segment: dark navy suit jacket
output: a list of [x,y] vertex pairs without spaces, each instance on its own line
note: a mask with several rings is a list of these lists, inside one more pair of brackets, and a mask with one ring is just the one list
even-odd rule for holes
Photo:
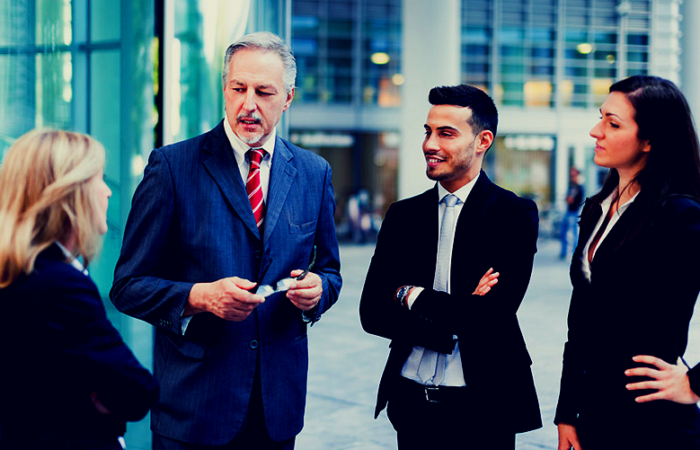
[[[494,185],[482,171],[459,215],[453,246],[450,294],[433,290],[439,234],[437,186],[415,197],[392,204],[382,225],[361,298],[360,317],[365,331],[391,340],[391,351],[380,384],[375,415],[384,409],[408,356],[415,345],[450,354],[454,348],[453,335],[458,335],[464,376],[471,400],[465,407],[465,417],[491,425],[502,424],[504,431],[522,432],[541,427],[541,418],[531,370],[531,361],[516,316],[530,279],[538,234],[538,217],[536,204]],[[409,311],[394,300],[395,291],[404,284],[425,287]],[[481,278],[491,266],[500,273],[498,284],[484,297],[471,295]]]
[[259,234],[243,182],[222,122],[210,132],[152,152],[143,179],[134,196],[111,297],[119,310],[155,325],[155,373],[162,386],[161,400],[152,413],[152,429],[159,434],[187,442],[217,446],[231,441],[245,418],[259,352],[262,395],[268,429],[273,440],[291,439],[303,428],[308,360],[307,325],[301,312],[282,294],[271,295],[244,322],[225,321],[209,313],[195,314],[182,336],[181,315],[193,284],[237,276],[267,285],[289,276],[291,270],[308,267],[315,244],[319,251],[314,270],[323,280],[323,296],[313,314],[316,321],[337,299],[341,285],[339,253],[334,224],[335,205],[330,166],[324,159],[278,138],[272,160],[263,238]]
[[[38,256],[34,270],[28,275],[22,275],[9,286],[0,290],[0,302],[4,318],[0,327],[0,346],[3,356],[2,380],[4,385],[0,390],[0,448],[5,449],[112,449],[118,446],[117,437],[125,432],[126,421],[140,420],[157,400],[158,386],[152,375],[140,365],[107,318],[97,288],[90,278],[66,262],[62,250],[56,245],[52,245]],[[111,413],[107,415],[98,413],[90,397],[92,391]]]

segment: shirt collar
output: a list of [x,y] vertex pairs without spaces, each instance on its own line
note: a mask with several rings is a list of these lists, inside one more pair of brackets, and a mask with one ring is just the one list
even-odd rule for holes
[[63,245],[59,241],[55,241],[55,243],[61,250],[71,265],[80,271],[86,274],[86,270],[81,262]]
[[[480,172],[475,178],[465,185],[454,192],[451,193],[452,194],[458,197],[458,198],[462,203],[466,203],[468,197],[480,175]],[[446,195],[450,194],[450,192],[442,186],[442,184],[438,182],[437,184],[438,186],[439,200],[441,201]]]
[[[616,189],[606,198],[600,203],[600,205],[604,213],[608,213],[606,212],[609,211],[612,204],[618,197],[618,189]],[[635,200],[641,191],[640,190],[629,200],[624,204],[619,207],[616,213],[618,216],[625,212],[625,211]]]
[[[245,161],[245,156],[247,152],[251,147],[251,146],[242,141],[233,131],[228,120],[227,116],[224,117],[224,127],[226,135],[230,143],[237,161]],[[276,139],[276,128],[273,128],[272,132],[265,143],[261,147],[266,151],[269,156],[271,161],[274,151]]]

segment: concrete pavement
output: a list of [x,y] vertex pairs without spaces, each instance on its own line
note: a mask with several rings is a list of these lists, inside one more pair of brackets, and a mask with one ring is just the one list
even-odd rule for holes
[[[296,448],[303,450],[344,450],[349,449],[380,450],[396,448],[395,434],[384,412],[374,421],[373,414],[377,387],[388,353],[388,340],[365,334],[360,325],[358,312],[359,300],[366,273],[374,246],[342,246],[341,251],[342,271],[344,284],[339,301],[321,320],[309,330],[310,362],[308,396],[305,428],[298,437]],[[531,283],[518,315],[533,361],[533,370],[545,427],[516,437],[518,450],[557,449],[557,428],[552,423],[558,394],[561,369],[561,357],[566,336],[566,320],[571,290],[568,275],[568,263],[558,259],[559,243],[553,240],[540,240]],[[692,322],[687,359],[690,364],[700,361],[700,308],[696,307],[696,312]],[[483,369],[488,370],[488,361]]]

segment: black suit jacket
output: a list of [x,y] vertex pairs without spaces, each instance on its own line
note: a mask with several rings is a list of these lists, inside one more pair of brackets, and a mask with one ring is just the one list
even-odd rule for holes
[[[3,356],[3,385],[0,389],[0,449],[34,448],[69,449],[115,448],[117,436],[124,434],[126,421],[140,420],[157,400],[158,386],[151,374],[140,365],[107,318],[97,288],[90,278],[67,263],[59,246],[52,245],[37,258],[33,272],[21,276],[9,286],[0,290],[0,297],[4,318],[0,331],[0,346]],[[112,412],[108,415],[98,413],[90,398],[91,391]]]
[[[561,388],[555,422],[575,424],[580,413],[602,423],[608,421],[648,431],[685,418],[697,418],[697,405],[682,405],[666,401],[638,404],[633,399],[650,391],[627,391],[625,385],[641,379],[625,377],[624,370],[641,365],[631,360],[634,355],[653,355],[673,364],[685,353],[688,342],[688,328],[700,286],[700,203],[689,197],[673,195],[664,199],[653,209],[646,230],[622,244],[630,225],[639,220],[643,212],[639,200],[632,203],[599,246],[591,266],[591,283],[585,279],[582,270],[583,251],[601,215],[600,205],[587,200],[582,217],[590,217],[581,227],[580,239],[572,263],[570,273],[573,289],[568,320],[568,341],[565,346]],[[700,365],[690,371],[694,391],[700,393]]]
[[[541,427],[541,418],[530,367],[531,361],[518,322],[516,314],[529,283],[536,247],[538,218],[536,204],[494,185],[482,171],[460,214],[455,234],[451,270],[451,294],[433,290],[439,232],[437,186],[418,196],[392,204],[383,223],[364,287],[360,305],[360,315],[363,327],[368,332],[391,340],[391,351],[380,385],[375,416],[384,408],[391,394],[391,389],[412,349],[415,345],[450,354],[454,346],[453,335],[458,335],[465,380],[474,400],[469,406],[476,417],[486,421],[497,421],[513,432],[522,432]],[[394,301],[395,292],[401,285],[415,285],[425,287],[409,311]],[[499,282],[485,297],[471,295],[484,273],[491,267],[500,273]],[[504,404],[509,411],[503,415]]]

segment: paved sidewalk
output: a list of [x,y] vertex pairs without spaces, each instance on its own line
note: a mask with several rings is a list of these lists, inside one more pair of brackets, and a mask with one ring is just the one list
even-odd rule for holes
[[[377,385],[388,353],[388,341],[365,333],[360,326],[358,311],[359,300],[366,273],[374,246],[342,246],[341,251],[342,271],[344,284],[339,301],[309,332],[310,358],[309,387],[305,428],[297,439],[296,449],[305,450],[337,450],[354,449],[373,450],[396,449],[395,434],[384,412],[374,421],[373,415]],[[558,259],[559,243],[553,240],[541,240],[529,289],[518,314],[523,332],[534,363],[533,370],[542,412],[544,428],[517,436],[518,450],[556,449],[557,443],[556,427],[552,423],[558,394],[562,351],[566,336],[566,319],[571,288],[568,277],[568,263]],[[690,364],[700,360],[700,308],[696,307],[696,313],[691,324],[690,351],[686,356]]]

